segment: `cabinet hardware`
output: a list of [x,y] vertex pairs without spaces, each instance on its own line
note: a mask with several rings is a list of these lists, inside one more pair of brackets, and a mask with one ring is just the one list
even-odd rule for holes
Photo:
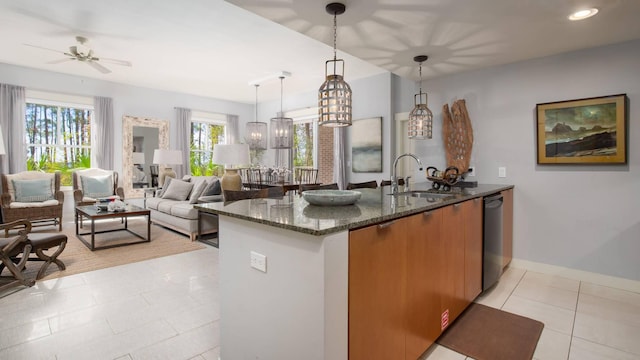
[[480,198],[474,198],[474,202],[479,202],[480,200]]
[[423,211],[423,216],[426,217],[428,217],[432,215],[432,211],[425,211],[424,213]]
[[395,220],[394,220],[392,221],[391,221],[384,223],[378,225],[378,229],[383,229],[388,227],[395,223]]
[[461,203],[457,203],[452,205],[454,206],[452,207],[456,208],[460,207],[462,204]]

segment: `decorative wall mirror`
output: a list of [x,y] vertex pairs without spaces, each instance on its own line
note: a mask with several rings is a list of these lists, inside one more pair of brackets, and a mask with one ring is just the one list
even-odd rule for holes
[[[148,118],[128,116],[126,114],[123,118],[123,157],[122,184],[125,194],[125,198],[140,198],[144,196],[144,189],[152,186],[152,179],[150,168],[153,158],[153,153],[155,149],[169,149],[169,125],[168,121]],[[134,163],[134,156],[136,160]]]

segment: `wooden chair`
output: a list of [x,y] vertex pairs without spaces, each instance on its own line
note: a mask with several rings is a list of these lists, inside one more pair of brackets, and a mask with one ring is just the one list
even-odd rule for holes
[[[0,174],[0,180],[2,184],[2,192],[0,199],[2,218],[5,223],[24,219],[29,221],[32,227],[50,225],[58,225],[58,230],[62,231],[62,222],[64,195],[60,188],[60,179],[61,175],[59,171],[52,173],[47,173],[36,171],[26,171],[14,174]],[[41,182],[46,185],[39,187],[39,193],[27,194],[25,192],[28,187],[21,184],[31,184],[35,181]],[[5,230],[6,235],[9,230]],[[30,186],[31,190],[35,187]]]
[[[97,202],[97,198],[103,197],[118,196],[123,202],[125,198],[123,188],[118,186],[118,172],[110,170],[106,170],[97,168],[90,168],[88,169],[76,170],[72,172],[72,181],[75,206],[93,205]],[[111,176],[108,186],[99,194],[88,193],[84,186],[88,179],[97,179]],[[80,226],[83,227],[83,218],[81,215],[80,220]]]
[[[392,180],[382,180],[380,184],[381,187],[386,186],[390,186],[392,182],[390,181]],[[398,186],[404,186],[405,182],[403,178],[399,178],[398,181]]]
[[[22,272],[29,257],[32,247],[28,240],[27,235],[31,230],[32,226],[30,222],[26,220],[19,220],[0,224],[0,229],[4,230],[7,235],[10,229],[20,228],[17,234],[9,237],[0,239],[0,274],[6,267],[12,276],[0,276],[5,279],[10,279],[0,285],[0,292],[11,287],[22,285],[29,287],[35,285],[35,279],[26,279]],[[14,260],[20,255],[22,256],[16,262]]]
[[373,180],[372,181],[357,183],[348,183],[347,190],[357,189],[358,188],[374,188],[374,189],[378,187],[377,181]]
[[268,198],[275,198],[284,196],[284,191],[282,187],[275,186],[261,189],[240,191],[224,190],[224,198],[225,202],[241,200],[247,199]]
[[313,184],[317,183],[318,169],[310,168],[294,168],[294,182],[300,184]]
[[303,184],[299,185],[299,189],[298,192],[301,193],[304,191],[309,190],[339,190],[339,187],[337,183],[332,183],[330,184]]

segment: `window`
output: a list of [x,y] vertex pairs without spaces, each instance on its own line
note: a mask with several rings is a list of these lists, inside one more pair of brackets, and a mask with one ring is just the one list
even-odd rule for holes
[[87,168],[91,166],[91,126],[93,114],[92,98],[82,98],[81,103],[73,103],[64,100],[80,97],[66,97],[65,95],[30,92],[27,96],[25,114],[25,137],[27,161],[27,169],[48,172],[53,172],[57,170],[61,172],[61,186],[72,186],[71,173],[73,169],[83,167]]
[[317,167],[318,162],[317,145],[317,134],[318,130],[317,119],[317,109],[306,109],[297,111],[289,112],[285,115],[294,119],[293,128],[294,135],[293,156],[293,167]]
[[190,163],[191,175],[196,176],[205,176],[215,175],[222,171],[221,165],[214,164],[212,160],[213,148],[215,144],[224,144],[226,138],[225,134],[226,130],[226,115],[193,111],[191,120],[190,151]]

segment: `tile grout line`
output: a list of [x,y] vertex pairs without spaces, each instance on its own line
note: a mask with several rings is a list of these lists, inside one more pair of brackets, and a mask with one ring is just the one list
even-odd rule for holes
[[[516,284],[510,292],[509,294],[500,307],[500,310],[502,310],[506,303],[510,298],[513,294],[515,290],[521,282],[528,270],[525,270],[522,275],[518,280]],[[504,275],[504,272],[503,273]]]
[[567,360],[570,358],[572,344],[574,335],[573,337],[575,327],[575,323],[577,315],[577,310],[580,296],[581,292],[582,282],[584,281],[579,281],[578,293],[577,296],[575,306],[574,315],[573,319],[571,332],[569,342],[569,350],[567,356]]

